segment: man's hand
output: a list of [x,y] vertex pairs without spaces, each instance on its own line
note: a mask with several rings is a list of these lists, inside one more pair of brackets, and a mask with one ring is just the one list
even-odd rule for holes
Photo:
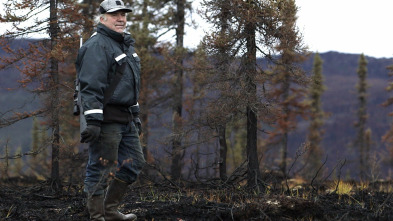
[[135,118],[133,120],[135,124],[139,137],[140,136],[142,132],[142,126],[141,121],[139,117]]
[[99,126],[93,125],[87,125],[87,127],[81,134],[81,143],[87,143],[96,141],[98,138],[99,137],[101,128]]

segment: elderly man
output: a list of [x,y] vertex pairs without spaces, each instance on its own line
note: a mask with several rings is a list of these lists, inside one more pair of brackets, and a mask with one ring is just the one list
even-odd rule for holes
[[[89,158],[86,169],[85,188],[87,195],[87,206],[91,220],[135,220],[136,216],[132,214],[123,214],[118,211],[118,207],[127,190],[127,186],[135,181],[145,162],[139,138],[141,130],[141,124],[139,118],[139,107],[138,103],[140,80],[140,60],[133,47],[134,41],[129,34],[124,32],[126,25],[126,13],[133,11],[125,6],[122,0],[105,0],[100,5],[100,21],[97,26],[97,32],[83,44],[78,53],[76,65],[80,86],[81,105],[83,110],[83,115],[87,123],[87,128],[81,132],[81,142],[89,143]],[[120,78],[117,82],[115,87],[113,87],[116,78]],[[108,95],[109,90],[113,91]]]

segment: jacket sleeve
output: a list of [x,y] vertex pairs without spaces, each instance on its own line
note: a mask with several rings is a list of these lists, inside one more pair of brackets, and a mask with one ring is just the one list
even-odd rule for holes
[[110,61],[111,62],[110,56],[107,52],[105,48],[97,43],[94,43],[86,47],[81,48],[78,56],[79,68],[78,72],[80,84],[81,101],[83,109],[83,113],[88,124],[100,124],[103,119],[103,107],[104,91],[108,84],[108,73],[111,67]]

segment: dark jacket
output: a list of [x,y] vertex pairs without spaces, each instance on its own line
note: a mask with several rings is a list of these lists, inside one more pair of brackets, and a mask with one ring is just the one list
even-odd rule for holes
[[[97,27],[97,31],[91,38],[87,40],[79,50],[76,62],[76,68],[78,75],[80,85],[81,101],[83,113],[88,124],[99,124],[102,122],[112,122],[127,123],[131,118],[139,113],[139,105],[137,105],[140,87],[140,59],[134,50],[133,43],[135,42],[127,32],[123,35],[108,28],[104,25],[100,23]],[[124,73],[113,94],[103,111],[103,104],[104,94],[114,77],[117,68],[124,62],[129,63],[126,66]]]

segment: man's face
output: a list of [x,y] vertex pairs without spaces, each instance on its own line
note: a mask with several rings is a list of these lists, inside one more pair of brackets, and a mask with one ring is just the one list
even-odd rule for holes
[[110,29],[122,34],[123,33],[126,26],[126,13],[121,11],[117,11],[112,13],[107,13],[105,14],[105,18],[101,17],[100,20],[100,22]]

